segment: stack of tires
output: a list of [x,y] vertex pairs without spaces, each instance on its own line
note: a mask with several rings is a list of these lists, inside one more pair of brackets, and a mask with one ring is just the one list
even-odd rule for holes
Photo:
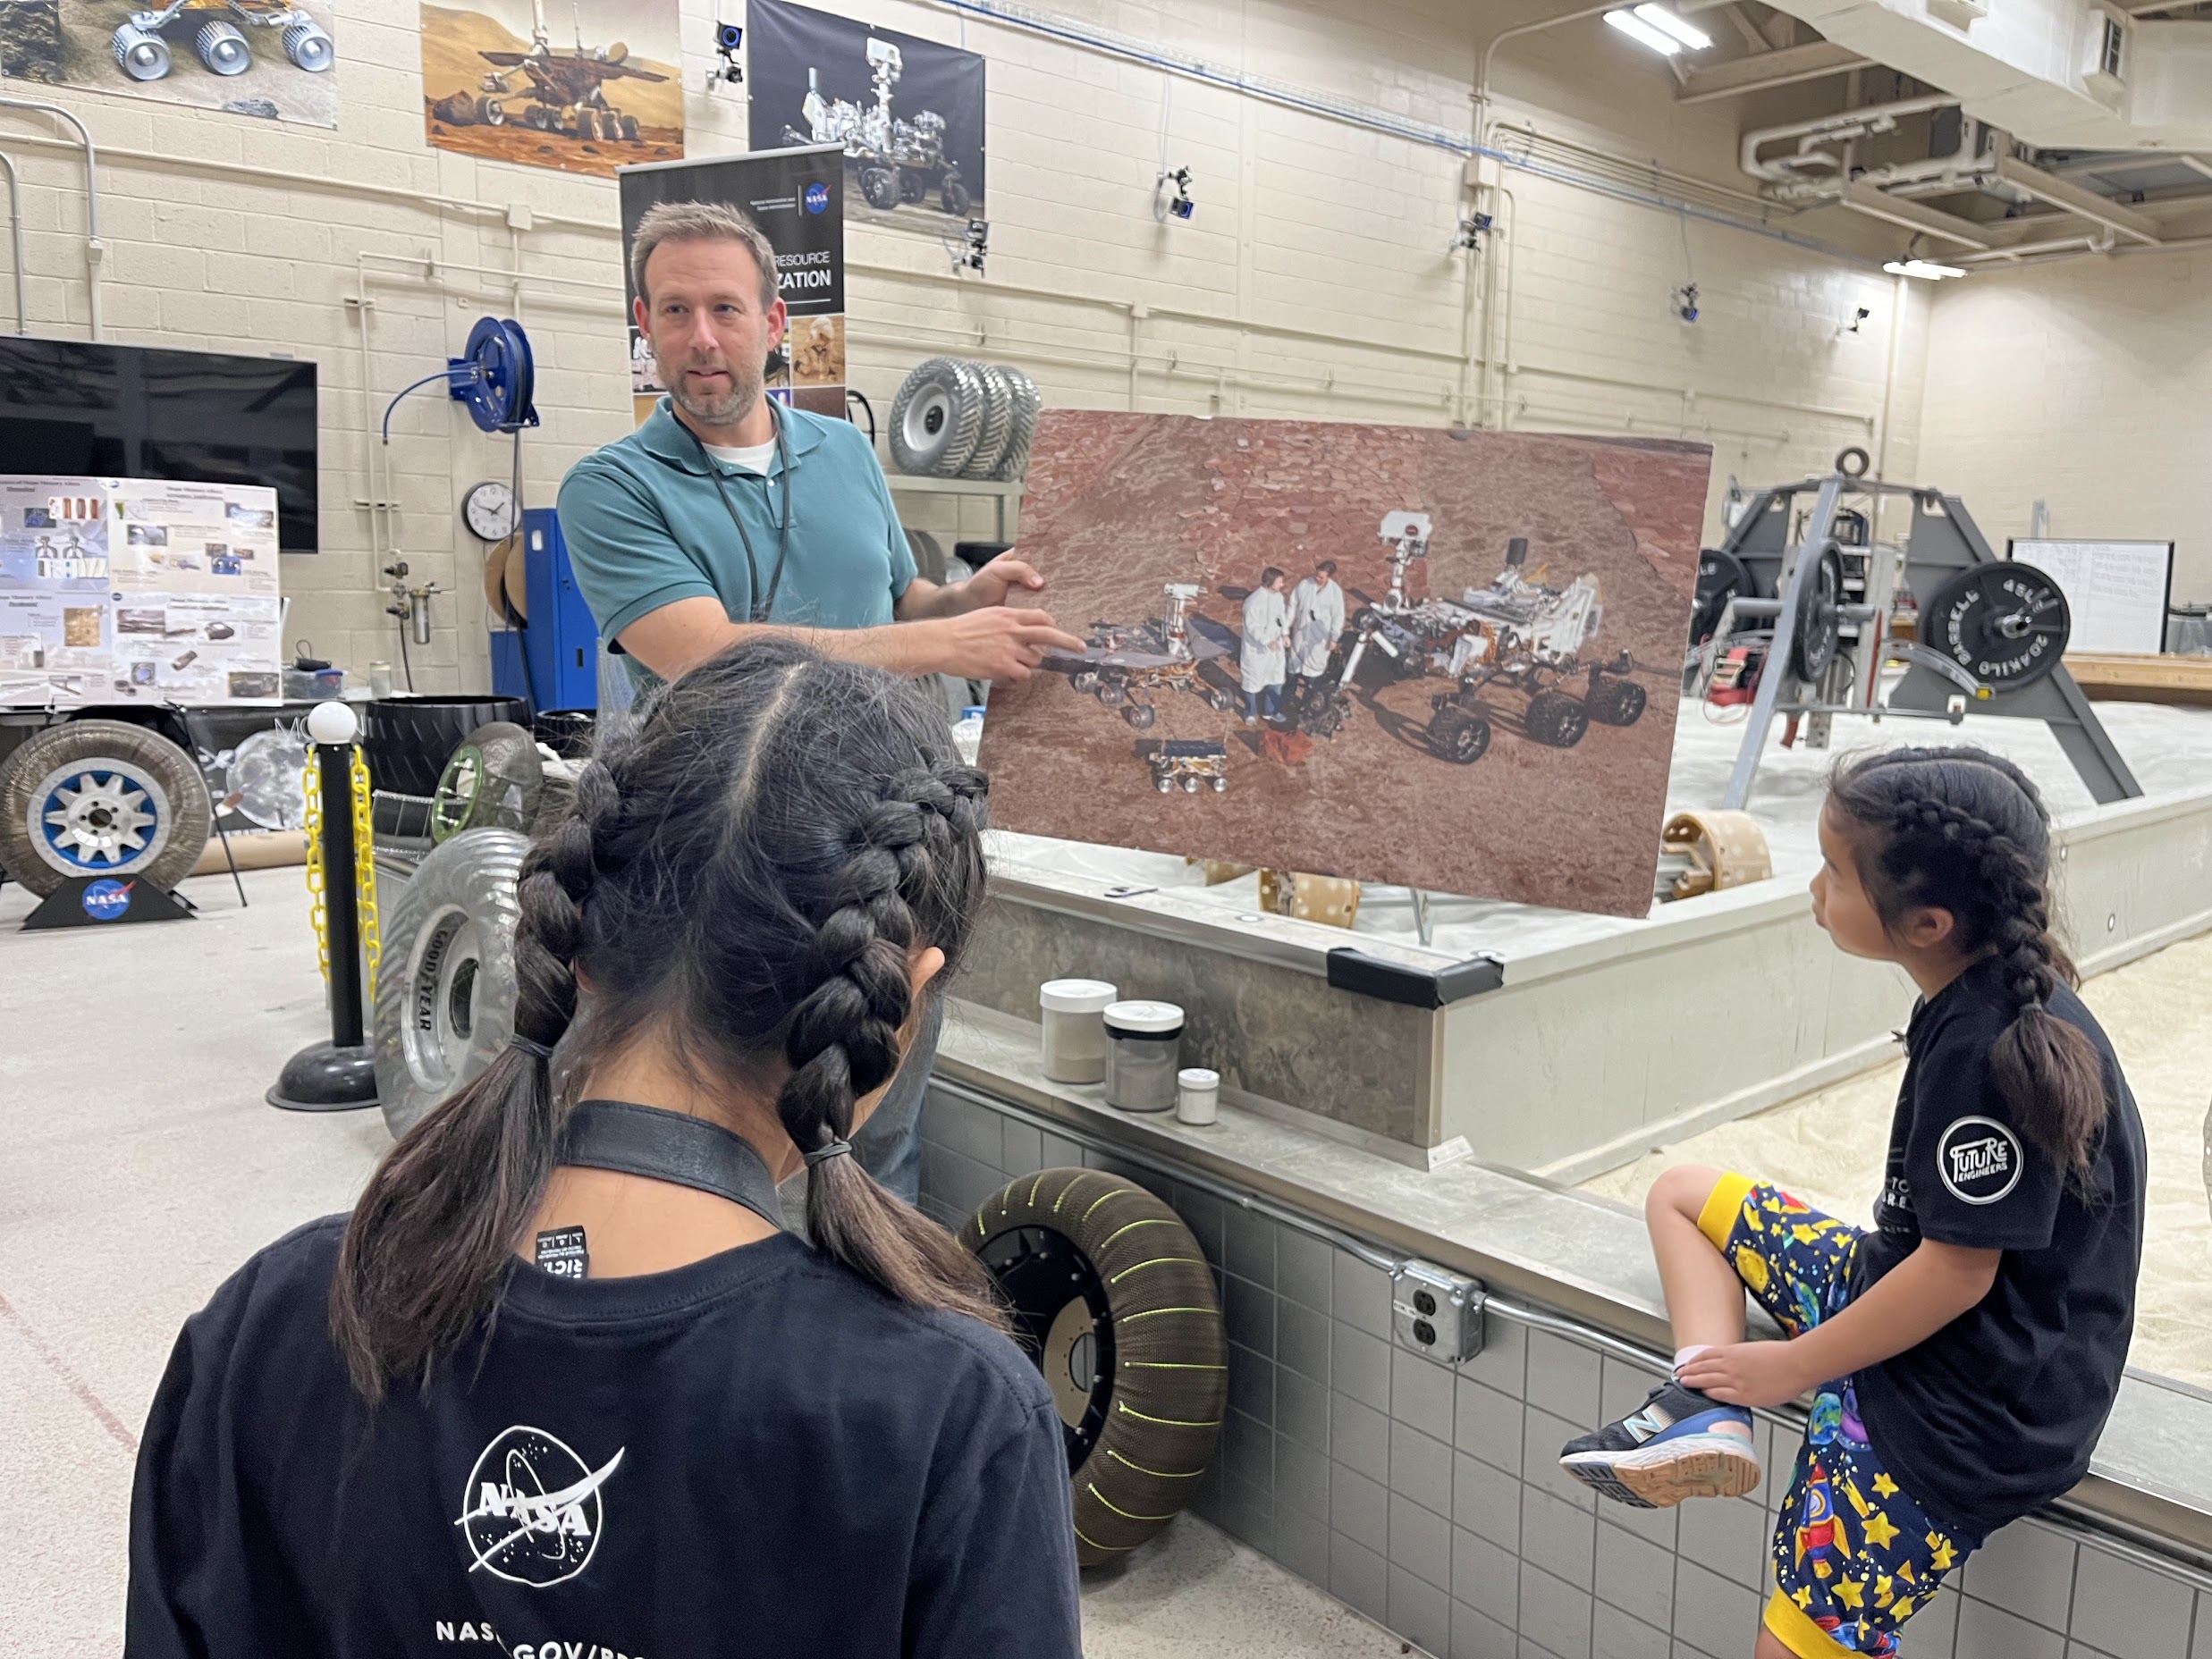
[[1034,382],[1019,369],[951,358],[935,358],[924,362],[908,375],[897,394],[889,422],[892,457],[901,472],[916,476],[1009,481],[1019,479],[1025,472],[1042,402]]

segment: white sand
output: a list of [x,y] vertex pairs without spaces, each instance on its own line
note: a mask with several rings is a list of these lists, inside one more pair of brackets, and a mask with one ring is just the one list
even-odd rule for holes
[[[2143,1119],[2149,1152],[2147,1232],[2132,1365],[2212,1389],[2212,1225],[2203,1173],[2204,1123],[2212,1095],[2212,933],[2174,946],[2088,982],[2082,997],[2115,1044]],[[1579,1190],[1638,1204],[1659,1173],[1676,1163],[1700,1162],[1731,1168],[1785,1186],[1808,1203],[1864,1225],[1880,1184],[1891,1118],[1904,1069],[1902,1058],[1858,1077],[1650,1153],[1634,1164],[1585,1182]],[[1900,1027],[1910,1010],[1900,1005]]]

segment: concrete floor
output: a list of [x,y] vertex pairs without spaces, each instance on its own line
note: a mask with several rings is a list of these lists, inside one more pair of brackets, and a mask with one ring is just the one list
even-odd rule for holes
[[[271,1111],[260,1098],[291,1053],[327,1033],[300,871],[249,872],[245,910],[226,878],[186,883],[202,914],[190,923],[27,934],[13,931],[31,903],[19,887],[0,887],[0,1487],[11,1516],[9,1563],[0,1577],[0,1653],[35,1632],[38,1652],[87,1656],[120,1647],[131,1483],[139,1427],[181,1324],[249,1253],[305,1219],[346,1208],[389,1141],[375,1112],[310,1117]],[[1119,1572],[1085,1582],[1085,1648],[1092,1659],[1159,1659],[1195,1653],[1228,1659],[1350,1659],[1401,1653],[1398,1639],[1204,1524],[1186,1517]]]

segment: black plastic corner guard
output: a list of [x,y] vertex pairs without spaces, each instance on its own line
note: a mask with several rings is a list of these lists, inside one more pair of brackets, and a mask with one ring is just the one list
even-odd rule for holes
[[1392,1003],[1434,1010],[1502,987],[1505,978],[1503,961],[1491,956],[1480,956],[1439,969],[1422,969],[1383,959],[1352,947],[1337,947],[1326,953],[1328,985]]

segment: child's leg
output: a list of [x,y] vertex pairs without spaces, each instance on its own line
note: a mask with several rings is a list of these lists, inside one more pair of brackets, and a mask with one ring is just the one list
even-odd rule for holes
[[1701,1223],[1724,1177],[1723,1172],[1703,1166],[1683,1166],[1667,1170],[1652,1184],[1646,1200],[1646,1218],[1678,1352],[1693,1346],[1718,1346],[1743,1342],[1745,1335],[1744,1287],[1737,1271]]

